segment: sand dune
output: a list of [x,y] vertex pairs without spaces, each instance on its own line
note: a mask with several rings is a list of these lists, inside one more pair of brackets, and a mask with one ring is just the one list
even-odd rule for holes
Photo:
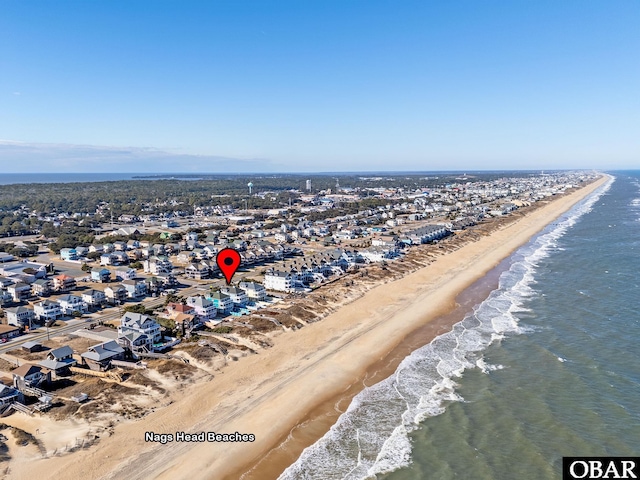
[[[452,253],[438,257],[433,263],[401,279],[373,288],[363,296],[320,321],[308,325],[296,332],[284,333],[274,338],[274,346],[234,362],[214,378],[187,390],[173,403],[150,414],[141,420],[116,426],[114,434],[90,449],[62,457],[36,460],[11,466],[8,478],[113,478],[144,479],[148,478],[181,479],[238,477],[239,468],[249,465],[272,448],[313,408],[344,390],[370,366],[387,353],[412,331],[451,309],[457,294],[484,275],[537,232],[607,180],[604,178],[570,195],[559,198],[485,237]],[[213,431],[220,433],[253,433],[257,439],[250,443],[144,443],[145,431],[163,433]]]

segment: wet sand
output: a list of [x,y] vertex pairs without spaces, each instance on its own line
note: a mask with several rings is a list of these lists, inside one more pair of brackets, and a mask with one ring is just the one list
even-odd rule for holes
[[[520,246],[607,179],[603,178],[581,190],[559,198],[501,227],[489,235],[438,258],[428,266],[397,280],[375,287],[361,297],[318,322],[275,338],[273,347],[235,362],[213,379],[185,390],[172,404],[157,410],[141,420],[117,425],[112,435],[90,449],[61,457],[38,459],[12,466],[7,478],[114,478],[147,479],[237,478],[263,458],[271,459],[259,465],[257,478],[266,479],[275,477],[296,458],[302,448],[319,438],[330,427],[331,417],[324,419],[323,412],[330,412],[338,400],[338,410],[344,410],[350,398],[364,386],[383,378],[399,359],[457,321],[452,316],[460,293],[484,277]],[[248,443],[192,443],[174,442],[163,445],[144,441],[146,431],[162,433],[213,431],[220,433],[254,433],[256,441]],[[280,445],[293,428],[310,419],[308,425],[297,429],[293,440],[280,449],[288,453],[281,458],[268,454]]]

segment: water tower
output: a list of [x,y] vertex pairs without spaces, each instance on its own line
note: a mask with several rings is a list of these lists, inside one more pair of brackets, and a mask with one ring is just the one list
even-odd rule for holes
[[249,195],[253,194],[252,193],[253,182],[252,184],[252,182],[249,182],[247,185],[249,189]]

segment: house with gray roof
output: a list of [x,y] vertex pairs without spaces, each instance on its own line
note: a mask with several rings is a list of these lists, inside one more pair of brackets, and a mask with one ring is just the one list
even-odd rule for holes
[[69,374],[69,367],[75,366],[77,362],[73,357],[73,351],[70,346],[65,345],[56,349],[50,350],[47,355],[46,359],[39,362],[39,365],[52,371],[57,376],[63,376]]
[[150,346],[161,341],[161,329],[159,324],[149,316],[133,312],[126,312],[121,318],[121,324],[118,330],[118,336],[119,338],[130,333],[138,333],[145,334],[148,338],[147,344]]
[[30,326],[35,317],[33,309],[28,307],[22,306],[17,306],[19,307],[5,308],[4,311],[7,319],[7,323],[14,326],[21,327]]
[[109,368],[111,360],[123,360],[125,351],[114,339],[100,344],[89,347],[87,351],[81,354],[84,364],[88,366],[91,370],[103,371]]

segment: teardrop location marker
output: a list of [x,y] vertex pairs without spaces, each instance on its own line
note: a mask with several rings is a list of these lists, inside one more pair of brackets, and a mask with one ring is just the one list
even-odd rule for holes
[[216,263],[223,274],[228,284],[230,284],[233,276],[241,264],[241,257],[238,251],[232,248],[227,247],[219,251],[216,257]]

